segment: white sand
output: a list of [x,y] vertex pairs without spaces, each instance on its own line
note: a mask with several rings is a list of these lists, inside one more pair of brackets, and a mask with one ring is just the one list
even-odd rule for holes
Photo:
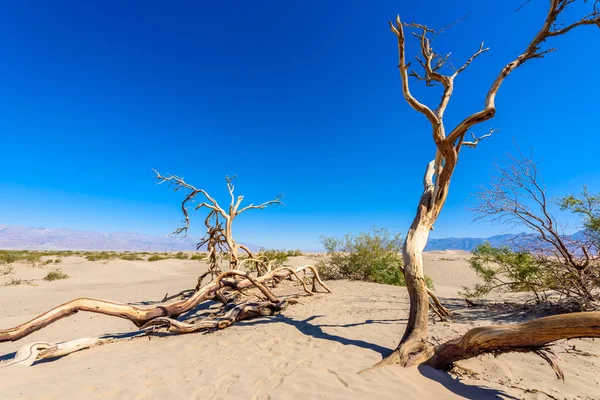
[[[128,340],[78,352],[57,360],[38,363],[31,367],[14,366],[0,369],[0,399],[159,399],[357,399],[548,398],[539,390],[558,398],[600,399],[600,349],[594,340],[576,340],[554,346],[567,382],[558,381],[550,367],[537,356],[529,354],[508,354],[497,357],[487,356],[459,363],[478,375],[462,378],[427,368],[385,367],[358,376],[359,371],[379,361],[382,355],[396,345],[404,328],[409,310],[405,288],[359,282],[335,281],[328,282],[334,293],[300,298],[300,304],[291,306],[280,316],[242,322],[224,330],[210,333]],[[85,296],[128,302],[162,299],[166,292],[173,293],[192,286],[203,267],[197,261],[169,260],[155,262],[127,261],[90,262],[77,258],[68,258],[59,266],[70,275],[69,279],[51,282],[41,280],[49,268],[15,267],[15,276],[32,280],[33,285],[0,286],[0,327],[9,327],[21,323],[54,306],[76,297]],[[457,336],[474,326],[515,321],[506,315],[491,316],[484,308],[466,309],[458,292],[462,286],[473,284],[477,280],[466,264],[466,252],[434,252],[426,254],[426,273],[434,279],[437,294],[459,313],[455,322],[432,324],[431,340],[444,340]],[[0,343],[0,356],[6,358],[23,345],[35,341],[62,341],[111,333],[135,332],[135,327],[126,320],[80,312],[14,343]],[[594,355],[572,355],[565,351],[574,345],[580,350]],[[314,261],[304,257],[292,258],[294,266]],[[0,276],[1,285],[12,277]]]

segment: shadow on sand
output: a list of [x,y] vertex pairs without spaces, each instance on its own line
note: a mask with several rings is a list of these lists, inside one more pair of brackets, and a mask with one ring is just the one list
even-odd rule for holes
[[[393,349],[358,339],[353,339],[336,334],[327,333],[322,328],[349,328],[363,325],[380,324],[399,324],[408,320],[404,319],[368,319],[362,322],[343,324],[317,324],[311,323],[324,315],[315,315],[302,320],[292,318],[279,314],[274,317],[238,322],[239,327],[278,323],[282,323],[292,326],[305,335],[318,339],[333,341],[345,345],[354,346],[374,351],[384,357],[390,354]],[[418,369],[422,376],[440,384],[453,393],[468,399],[519,399],[500,390],[464,383],[460,378],[456,378],[443,371],[420,365]],[[121,339],[130,339],[147,335],[163,337],[173,335],[166,332],[155,332],[151,333],[138,331],[102,336],[104,338]],[[194,316],[206,312],[210,305],[206,305],[189,311],[187,317]],[[7,361],[13,358],[17,353],[13,352],[0,356],[0,361]],[[33,365],[56,361],[55,358],[35,362]]]
[[[293,326],[303,334],[314,338],[332,341],[346,345],[355,346],[377,352],[383,357],[389,355],[393,349],[364,341],[350,338],[325,332],[323,328],[329,327],[346,328],[363,325],[378,324],[397,324],[408,320],[405,319],[366,320],[363,322],[345,324],[316,324],[310,323],[315,319],[324,316],[320,315],[312,316],[302,320],[294,319],[280,314],[273,318],[240,322],[240,326],[245,325],[255,325],[275,323],[284,323]],[[480,386],[467,384],[457,377],[456,378],[444,371],[438,370],[425,366],[419,366],[418,369],[421,375],[440,384],[453,393],[468,399],[506,399],[515,400],[519,398],[510,395],[500,390]]]

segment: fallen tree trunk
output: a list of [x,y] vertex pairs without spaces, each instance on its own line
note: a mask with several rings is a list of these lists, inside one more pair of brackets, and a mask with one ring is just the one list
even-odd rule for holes
[[[183,313],[195,307],[202,302],[213,299],[218,291],[223,288],[229,288],[235,290],[240,290],[254,286],[258,287],[265,296],[273,303],[279,302],[261,283],[278,279],[284,279],[307,269],[312,271],[314,279],[329,292],[329,288],[322,282],[315,267],[310,265],[293,269],[285,267],[272,270],[268,274],[254,278],[244,271],[232,270],[221,273],[217,278],[194,293],[188,298],[168,303],[161,303],[151,306],[138,306],[129,304],[89,298],[80,298],[70,301],[52,309],[27,322],[9,329],[0,330],[0,342],[11,341],[16,341],[57,321],[81,311],[97,313],[127,319],[134,323],[137,327],[141,327],[151,320],[160,317],[176,318]],[[310,293],[302,280],[305,291]],[[240,280],[234,277],[240,277],[245,278]]]
[[425,364],[438,369],[451,369],[455,362],[466,359],[475,357],[482,354],[491,353],[496,355],[508,352],[537,352],[547,345],[558,340],[580,338],[600,338],[600,312],[577,312],[579,313],[563,314],[540,318],[517,324],[496,325],[474,328],[461,337],[442,344],[431,349],[429,358],[424,361]]
[[[264,302],[244,303],[237,305],[219,317],[201,320],[195,323],[187,323],[165,317],[158,317],[148,322],[142,329],[146,330],[145,334],[151,332],[151,328],[168,327],[170,331],[180,334],[197,332],[202,330],[215,329],[224,329],[236,322],[257,317],[273,315],[281,311],[287,306],[287,302],[283,301],[276,303],[265,301]],[[62,343],[37,342],[31,343],[18,350],[14,358],[5,362],[0,361],[0,368],[8,367],[13,365],[30,366],[36,361],[61,357],[72,353],[120,340],[116,338],[82,338]]]

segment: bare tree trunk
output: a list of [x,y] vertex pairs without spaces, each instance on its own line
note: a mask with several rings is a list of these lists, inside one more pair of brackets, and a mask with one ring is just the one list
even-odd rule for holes
[[[543,25],[522,54],[504,66],[492,83],[485,98],[484,108],[468,116],[447,133],[443,118],[453,92],[455,78],[465,70],[475,59],[488,50],[482,42],[479,49],[459,68],[451,68],[455,71],[449,75],[443,74],[441,68],[447,63],[449,55],[436,54],[432,47],[432,37],[440,33],[421,24],[413,23],[405,23],[397,16],[395,23],[390,22],[390,27],[398,40],[398,64],[401,80],[403,97],[413,109],[423,114],[431,124],[433,140],[437,148],[434,161],[429,163],[424,180],[424,191],[419,202],[417,214],[408,232],[403,249],[404,273],[410,300],[410,312],[406,330],[396,350],[377,365],[385,365],[395,363],[407,366],[421,363],[431,356],[432,348],[426,343],[429,307],[428,292],[424,279],[422,254],[428,239],[429,233],[443,207],[448,194],[449,184],[457,163],[460,150],[464,145],[475,149],[481,139],[489,137],[493,131],[478,138],[471,133],[474,141],[464,141],[465,135],[475,126],[493,118],[496,112],[495,97],[505,78],[519,66],[531,59],[541,58],[555,49],[541,50],[541,45],[550,37],[562,35],[579,26],[590,25],[600,26],[600,10],[597,6],[600,0],[594,2],[593,11],[577,21],[560,28],[556,22],[558,18],[574,0],[550,0],[550,6]],[[436,108],[432,108],[416,99],[409,89],[409,76],[424,82],[429,86],[439,85],[443,87],[443,94]],[[420,73],[413,69],[407,59],[405,49],[405,27],[416,30],[413,34],[420,40],[420,57],[415,57],[424,71]],[[493,343],[484,350],[492,353],[494,349]]]
[[422,253],[426,245],[432,226],[435,221],[429,214],[429,209],[434,188],[431,184],[431,171],[435,164],[430,163],[426,172],[424,184],[425,190],[420,200],[416,216],[407,234],[403,247],[404,274],[410,301],[410,309],[407,327],[399,344],[392,354],[381,361],[378,365],[399,364],[407,366],[412,364],[412,356],[421,352],[426,346],[427,332],[429,313],[429,294],[424,277]]

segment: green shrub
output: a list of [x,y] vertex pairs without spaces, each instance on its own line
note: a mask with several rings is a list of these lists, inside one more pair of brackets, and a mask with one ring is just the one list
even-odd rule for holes
[[[325,279],[345,279],[360,280],[402,286],[406,285],[403,272],[401,268],[402,264],[401,252],[402,246],[402,239],[400,233],[392,236],[386,229],[373,227],[368,233],[362,233],[357,236],[347,235],[342,239],[322,236],[321,241],[327,253],[327,260],[319,260],[317,266]],[[433,284],[431,278],[425,277],[426,285],[431,288]]]
[[43,279],[47,281],[49,281],[60,280],[69,278],[69,276],[60,269],[56,269],[49,272],[48,273]]
[[206,258],[206,254],[202,253],[195,253],[197,254],[193,254],[190,258],[192,260],[202,260]]
[[258,255],[260,257],[265,257],[269,260],[273,262],[272,265],[273,268],[283,267],[288,260],[288,255],[286,251],[279,250],[273,249],[268,249],[260,248]]
[[109,260],[117,258],[119,256],[114,252],[108,252],[105,251],[101,252],[88,252],[84,253],[85,255],[85,259],[89,261],[94,261]]
[[183,260],[183,259],[187,259],[189,258],[188,254],[187,254],[183,252],[177,252],[173,257],[173,258]]
[[136,253],[125,253],[123,254],[122,254],[118,257],[122,260],[131,261],[135,261],[144,260]]
[[493,291],[508,292],[533,292],[538,300],[546,299],[548,290],[557,287],[558,283],[552,269],[540,263],[540,259],[525,251],[514,251],[509,246],[499,247],[494,247],[487,242],[476,248],[471,252],[472,256],[469,261],[470,266],[483,281],[483,284],[477,284],[472,288],[464,288],[462,293],[468,297],[476,297],[488,294]]
[[23,262],[28,263],[34,266],[40,263],[41,257],[45,254],[38,252],[34,251],[22,250],[0,250],[0,264],[10,264],[16,262]]
[[151,262],[156,261],[165,260],[166,258],[161,256],[157,254],[155,254],[151,256],[146,260]]
[[296,249],[297,250],[288,250],[287,252],[287,256],[290,257],[302,256],[303,254],[300,250]]

